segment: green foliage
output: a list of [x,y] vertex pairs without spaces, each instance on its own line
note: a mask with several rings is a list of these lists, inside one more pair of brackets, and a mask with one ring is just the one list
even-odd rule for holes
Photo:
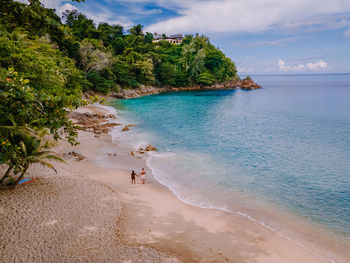
[[208,72],[204,72],[200,74],[199,73],[198,79],[198,83],[203,84],[201,85],[205,85],[207,86],[212,85],[215,80],[215,76],[212,74]]
[[0,68],[6,68],[13,67],[25,78],[29,79],[33,87],[39,90],[50,90],[51,95],[60,96],[63,102],[68,105],[74,102],[76,97],[80,95],[83,83],[83,78],[80,71],[76,68],[72,60],[63,55],[59,50],[54,48],[49,39],[43,37],[31,40],[26,34],[19,31],[14,31],[10,33],[5,32],[0,35]]
[[114,39],[118,38],[123,36],[123,27],[119,25],[110,25],[106,23],[100,23],[97,28],[99,32],[99,37],[103,42],[103,44],[107,47],[111,45]]
[[[75,10],[68,10],[64,12],[63,17],[64,25],[52,9],[45,9],[38,0],[33,1],[28,5],[10,0],[0,7],[0,27],[4,28],[0,45],[0,67],[6,68],[12,66],[29,78],[32,84],[37,87],[62,87],[64,82],[64,89],[72,90],[91,89],[107,93],[115,89],[118,85],[122,88],[136,87],[141,84],[150,85],[172,85],[179,86],[199,84],[206,85],[228,81],[237,77],[235,64],[219,50],[212,45],[207,37],[196,35],[187,35],[180,46],[164,41],[153,43],[153,34],[143,31],[143,26],[139,24],[128,30],[129,34],[125,34],[123,27],[119,25],[110,25],[106,23],[100,23],[97,27],[92,20]],[[32,52],[38,52],[42,55],[40,64],[35,63],[37,55]],[[51,74],[63,65],[66,70],[62,71],[58,70],[61,74]],[[75,65],[69,60],[67,56],[75,61]],[[161,34],[164,40],[168,36]],[[82,76],[77,68],[84,72]]]
[[93,20],[89,19],[84,15],[80,13],[76,10],[66,10],[63,14],[63,18],[67,25],[72,29],[74,36],[78,38],[79,40],[83,40],[85,38],[99,38],[100,35],[94,24]]
[[55,139],[65,138],[74,145],[77,134],[74,125],[67,117],[67,108],[77,107],[82,103],[80,96],[67,96],[63,94],[61,96],[57,95],[50,89],[42,90],[34,89],[30,84],[29,80],[20,75],[12,69],[7,70],[1,69],[0,74],[0,114],[1,112],[0,126],[14,126],[14,124],[21,127],[28,125],[30,128],[37,129],[45,127],[52,133]]
[[53,169],[53,166],[45,161],[48,159],[60,160],[56,155],[44,149],[48,149],[50,146],[48,142],[44,142],[41,135],[45,135],[50,132],[56,140],[65,136],[70,143],[74,144],[77,135],[75,126],[67,117],[66,107],[73,106],[63,99],[51,93],[50,89],[47,90],[43,89],[37,90],[30,86],[30,81],[19,74],[12,69],[6,70],[0,69],[0,139],[0,164],[6,164],[9,168],[1,180],[10,175],[11,169],[15,175],[21,173],[17,180],[12,180],[15,186],[24,175],[30,164],[38,162]]
[[181,72],[176,72],[175,79],[175,86],[186,86],[190,83],[188,83],[187,75],[185,73]]
[[156,70],[156,76],[158,81],[163,85],[171,85],[169,86],[175,85],[175,74],[176,76],[175,68],[172,64],[168,62],[164,62],[159,64],[157,69]]
[[143,26],[140,24],[137,25],[133,27],[134,28],[129,29],[130,34],[137,36],[142,36],[144,35],[143,30],[142,32]]
[[[46,129],[40,130],[36,130],[13,128],[6,138],[6,143],[0,144],[1,153],[8,158],[6,159],[0,160],[0,163],[4,163],[8,165],[8,169],[1,179],[1,184],[7,176],[10,178],[9,182],[12,187],[16,186],[24,176],[30,165],[34,163],[38,163],[56,171],[53,165],[49,161],[51,160],[64,162],[57,154],[48,150],[54,145],[44,138],[47,134]],[[4,133],[0,131],[0,141],[4,138]],[[19,174],[19,176],[15,179],[12,177]]]
[[114,81],[109,79],[107,79],[101,75],[96,71],[93,71],[88,74],[87,75],[87,80],[91,83],[92,87],[91,88],[92,90],[104,93],[108,93],[110,91],[115,89],[116,85]]

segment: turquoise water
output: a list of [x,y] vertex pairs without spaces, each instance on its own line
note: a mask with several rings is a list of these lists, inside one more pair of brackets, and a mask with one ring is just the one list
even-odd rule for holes
[[126,100],[116,102],[116,107],[123,110],[121,115],[139,125],[128,134],[130,141],[137,139],[140,143],[151,143],[159,147],[159,152],[147,157],[147,164],[151,168],[156,179],[167,186],[183,201],[205,207],[213,207],[228,210],[237,209],[250,213],[246,208],[254,204],[257,210],[261,211],[268,207],[275,207],[291,214],[323,226],[346,239],[350,238],[350,75],[307,75],[303,76],[255,76],[254,80],[263,86],[262,90],[244,91],[240,90],[189,92],[173,93]]

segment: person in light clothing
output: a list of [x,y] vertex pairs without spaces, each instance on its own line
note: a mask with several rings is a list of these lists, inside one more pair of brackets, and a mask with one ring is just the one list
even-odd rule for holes
[[145,184],[145,180],[146,172],[143,167],[142,170],[140,174],[141,182],[143,184]]

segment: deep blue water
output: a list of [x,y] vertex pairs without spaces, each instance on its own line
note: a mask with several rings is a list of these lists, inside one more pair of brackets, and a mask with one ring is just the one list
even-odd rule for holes
[[[343,236],[350,237],[350,75],[306,75],[302,76],[256,76],[252,78],[264,88],[260,90],[246,91],[239,90],[172,93],[120,101],[116,102],[116,107],[126,110],[121,114],[139,124],[128,136],[141,141],[152,143],[160,149],[159,153],[149,157],[147,162],[158,180],[169,187],[184,201],[202,206],[230,209],[234,206],[243,208],[252,202],[261,208],[274,206],[326,227]],[[237,196],[245,197],[238,201]]]

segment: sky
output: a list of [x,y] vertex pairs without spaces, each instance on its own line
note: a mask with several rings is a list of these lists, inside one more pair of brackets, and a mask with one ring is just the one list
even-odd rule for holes
[[97,23],[104,22],[123,25],[126,30],[137,24],[143,24],[145,32],[172,34],[176,33],[189,34],[199,33],[208,36],[211,42],[234,61],[240,74],[309,74],[332,73],[350,73],[350,0],[86,0],[82,3],[60,0],[44,0],[40,1],[48,8],[55,8],[59,16],[65,10],[77,9]]

